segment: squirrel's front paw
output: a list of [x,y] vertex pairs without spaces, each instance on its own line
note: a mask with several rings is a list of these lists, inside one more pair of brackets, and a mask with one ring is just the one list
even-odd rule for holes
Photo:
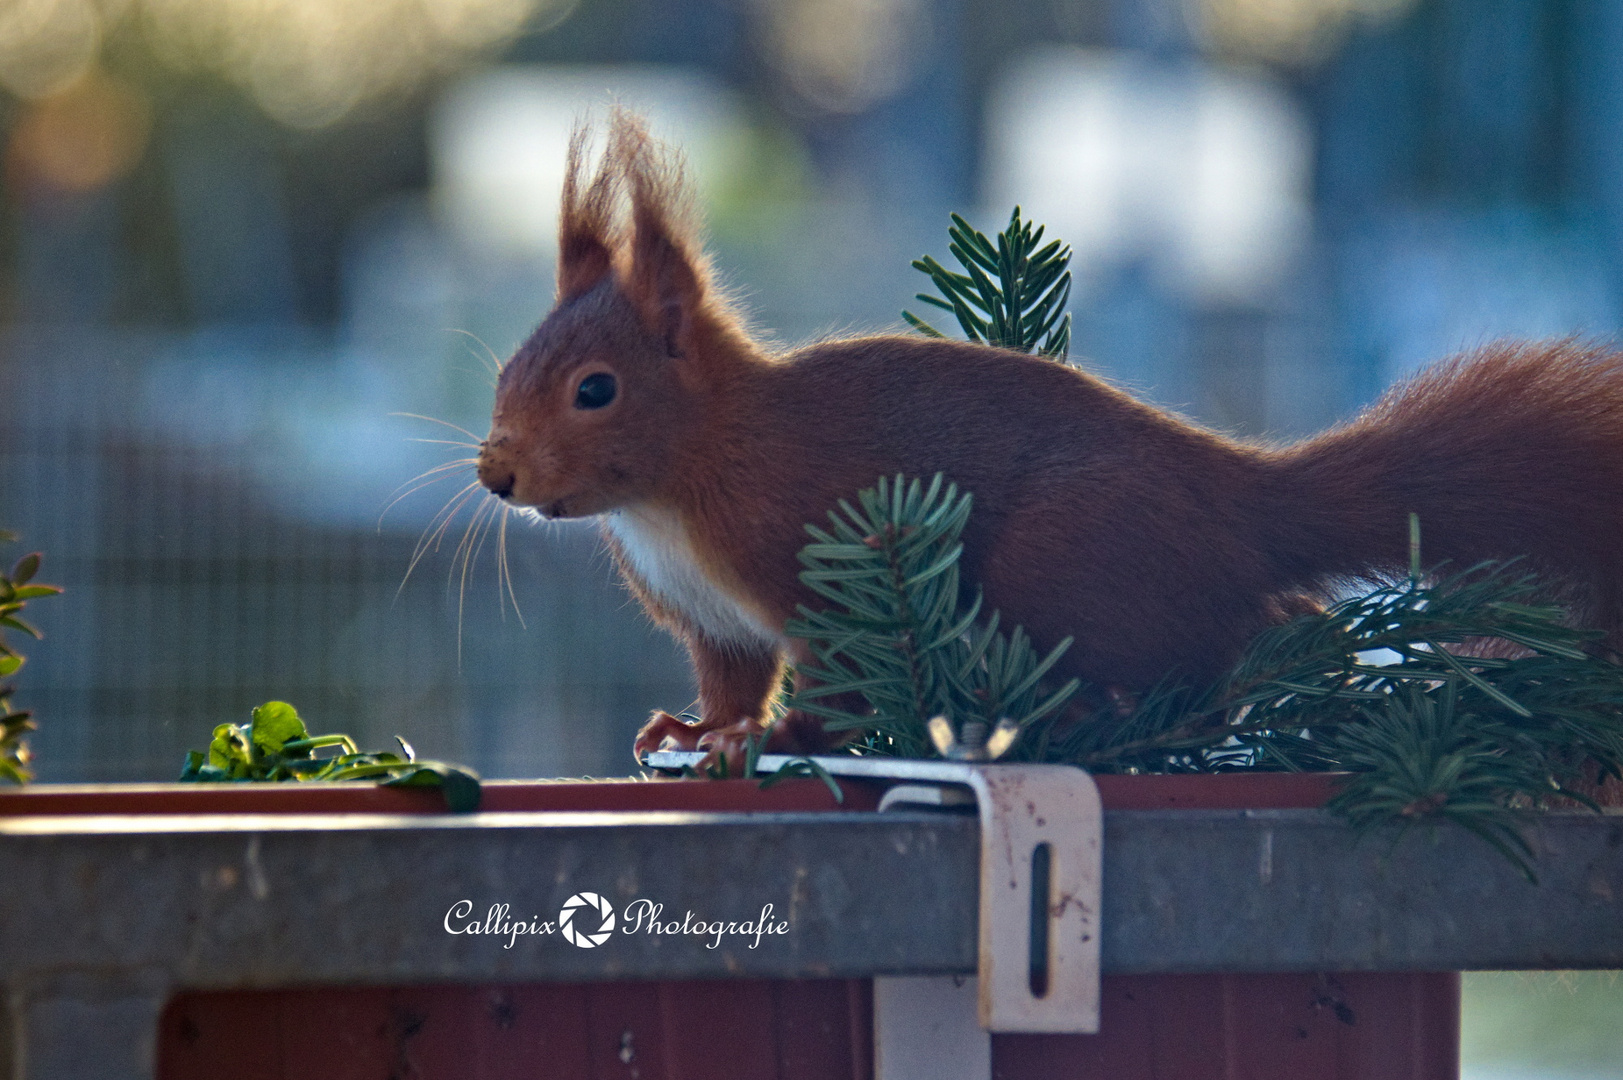
[[730,777],[742,776],[746,757],[752,740],[759,741],[765,731],[759,723],[747,717],[730,724],[715,724],[704,721],[689,722],[663,711],[655,713],[640,731],[634,743],[634,755],[640,763],[648,753],[658,750],[697,750],[706,753],[694,770],[702,775],[721,772]]
[[634,742],[633,755],[640,764],[647,754],[657,750],[695,750],[705,729],[662,710],[655,712],[639,732]]
[[765,732],[759,723],[749,718],[741,718],[733,724],[714,726],[699,737],[696,748],[707,753],[697,768],[698,772],[709,775],[719,768],[721,775],[737,778],[744,775],[745,762],[752,741],[759,742]]

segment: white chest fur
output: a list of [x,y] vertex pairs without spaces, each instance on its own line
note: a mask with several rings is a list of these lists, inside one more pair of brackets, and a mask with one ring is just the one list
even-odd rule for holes
[[680,611],[716,643],[776,648],[782,643],[782,634],[768,626],[707,574],[698,560],[686,529],[673,514],[642,508],[626,508],[604,514],[603,521],[639,578],[662,602]]

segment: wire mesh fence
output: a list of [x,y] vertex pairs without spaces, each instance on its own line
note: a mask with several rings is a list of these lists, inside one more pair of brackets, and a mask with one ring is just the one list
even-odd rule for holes
[[[376,524],[388,493],[356,495],[356,514],[337,518],[287,494],[321,483],[344,462],[311,463],[250,415],[238,424],[220,416],[205,439],[180,400],[152,401],[154,384],[176,399],[190,394],[186,379],[153,380],[177,349],[177,340],[153,336],[17,332],[0,345],[0,521],[46,555],[44,579],[66,587],[65,594],[31,610],[46,633],[18,678],[17,705],[34,710],[41,729],[33,738],[38,779],[59,781],[166,780],[177,774],[186,750],[203,746],[212,728],[271,698],[293,702],[316,731],[346,731],[379,748],[399,733],[425,754],[467,762],[489,776],[622,774],[630,770],[630,735],[652,707],[683,707],[693,696],[684,660],[620,589],[593,533],[586,529],[507,529],[514,595],[505,605],[498,595],[492,539],[465,581],[454,554],[471,510],[465,510],[406,577],[435,499]],[[318,386],[331,357],[317,349],[300,357],[297,375]],[[279,360],[270,357],[253,370],[274,389]],[[410,480],[415,466],[403,452],[395,484]],[[269,414],[277,408],[275,392],[254,397]],[[215,367],[194,361],[197,386]]]

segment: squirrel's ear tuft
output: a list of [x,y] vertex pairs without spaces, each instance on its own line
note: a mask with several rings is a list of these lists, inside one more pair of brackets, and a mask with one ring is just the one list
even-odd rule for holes
[[612,152],[600,163],[597,173],[583,190],[581,184],[590,131],[586,124],[577,124],[570,139],[559,223],[557,289],[557,299],[560,303],[578,296],[597,285],[612,271],[617,240],[615,234],[615,205],[621,170]]
[[709,312],[709,271],[707,262],[690,234],[691,208],[680,161],[657,147],[639,118],[623,112],[615,115],[613,157],[622,163],[631,195],[633,237],[626,289],[643,314],[646,324],[660,336],[673,357],[694,352],[694,336]]

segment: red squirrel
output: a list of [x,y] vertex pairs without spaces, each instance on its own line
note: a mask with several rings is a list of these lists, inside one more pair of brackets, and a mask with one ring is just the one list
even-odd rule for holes
[[[556,306],[500,373],[491,429],[478,457],[478,479],[500,498],[550,518],[597,517],[620,571],[651,616],[685,642],[697,673],[700,719],[694,724],[657,712],[635,740],[637,757],[664,744],[734,755],[764,727],[787,660],[810,659],[782,627],[813,595],[797,579],[806,526],[882,476],[947,477],[975,497],[960,566],[1009,625],[1023,625],[1040,652],[1075,636],[1054,674],[1130,690],[1171,674],[1207,681],[1229,669],[1251,637],[1325,595],[1338,582],[1400,571],[1406,565],[1408,513],[1421,515],[1428,559],[1466,567],[1486,558],[1521,556],[1558,586],[1578,618],[1613,635],[1623,628],[1623,358],[1609,350],[1572,343],[1494,344],[1444,363],[1397,387],[1356,419],[1298,444],[1274,448],[1234,441],[1142,403],[1097,378],[1058,362],[966,342],[895,335],[852,337],[779,352],[755,341],[715,283],[696,236],[680,166],[635,117],[618,114],[596,172],[585,175],[583,128],[572,139],[561,209]],[[773,746],[805,752],[830,745],[819,720],[790,712],[773,730]]]

